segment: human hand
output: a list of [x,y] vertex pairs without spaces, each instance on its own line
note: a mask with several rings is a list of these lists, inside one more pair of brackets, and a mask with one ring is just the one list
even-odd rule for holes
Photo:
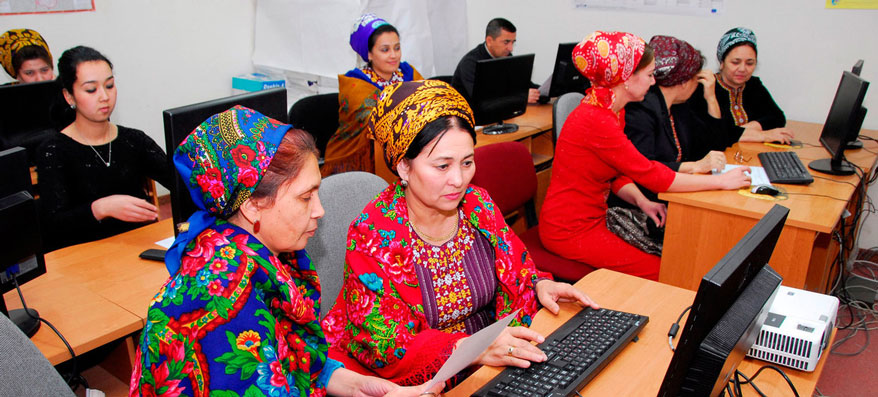
[[662,227],[664,224],[666,219],[667,209],[665,205],[661,203],[654,202],[649,200],[645,200],[644,202],[638,204],[638,206],[658,227]]
[[444,387],[444,383],[438,383],[428,390],[424,387],[426,384],[415,386],[401,387],[387,380],[371,376],[365,376],[363,382],[362,380],[352,394],[355,397],[376,397],[380,396],[397,397],[412,397],[424,395],[429,396],[438,396]]
[[747,166],[742,166],[730,170],[720,175],[716,176],[719,180],[719,188],[725,190],[731,190],[738,189],[742,187],[749,186],[751,182],[751,178],[749,174],[751,168]]
[[518,326],[516,327],[506,327],[488,348],[474,360],[474,364],[488,365],[493,366],[513,366],[525,368],[530,366],[531,361],[538,362],[546,361],[547,357],[541,350],[531,343],[531,341],[541,343],[545,341],[545,338],[537,332],[525,327]]
[[779,128],[775,128],[770,130],[764,131],[764,136],[765,142],[778,142],[784,144],[789,144],[794,137],[793,131],[783,127]]
[[692,172],[695,173],[708,173],[714,170],[722,171],[724,169],[726,162],[726,158],[724,152],[714,151],[710,151],[705,157],[695,163]]
[[112,195],[95,200],[91,205],[91,209],[94,217],[99,221],[109,217],[115,218],[127,222],[143,222],[157,219],[158,215],[158,209],[150,203],[142,199],[127,195]]
[[716,80],[715,74],[711,70],[707,69],[703,69],[695,75],[697,82],[703,86],[704,90],[704,95],[705,99],[709,99],[715,97],[715,93],[714,89]]
[[531,104],[535,103],[539,100],[540,94],[538,89],[530,88],[528,92],[528,103]]
[[541,280],[537,283],[536,288],[537,298],[544,307],[554,314],[558,314],[559,308],[558,302],[579,302],[584,306],[588,306],[596,309],[600,308],[592,299],[582,292],[571,285],[572,284],[558,282],[546,279],[547,280]]

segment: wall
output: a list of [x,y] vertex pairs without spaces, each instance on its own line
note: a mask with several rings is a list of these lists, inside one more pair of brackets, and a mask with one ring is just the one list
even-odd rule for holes
[[[825,10],[823,0],[726,0],[725,14],[714,17],[703,17],[574,9],[572,0],[542,0],[537,7],[532,0],[468,0],[468,35],[471,46],[483,40],[485,24],[494,17],[505,17],[517,26],[516,54],[536,53],[533,82],[541,83],[550,73],[557,49],[555,43],[579,41],[595,29],[629,31],[647,39],[656,34],[676,36],[689,42],[704,53],[711,68],[718,68],[715,53],[717,40],[729,27],[744,26],[753,29],[758,36],[759,62],[757,72],[789,119],[820,123],[824,122],[843,69],[848,71],[857,59],[865,59],[863,78],[874,83],[878,82],[878,10]],[[866,98],[865,106],[870,109],[864,124],[865,128],[878,129],[878,86],[874,85]],[[865,223],[859,246],[865,248],[878,246],[878,217],[873,216]],[[874,188],[870,194],[873,200],[878,199],[878,194]]]

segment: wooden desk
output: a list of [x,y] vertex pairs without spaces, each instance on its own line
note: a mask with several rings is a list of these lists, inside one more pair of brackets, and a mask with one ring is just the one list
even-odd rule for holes
[[[791,194],[787,200],[771,201],[748,197],[733,191],[713,191],[686,193],[662,193],[658,197],[669,202],[659,282],[695,290],[701,277],[776,203],[789,208],[791,212],[769,263],[784,279],[784,285],[824,293],[833,275],[830,270],[838,252],[838,244],[832,240],[832,232],[837,229],[844,210],[849,207],[855,188],[860,182],[856,176],[833,176],[810,171],[816,180],[810,185],[778,185]],[[787,126],[794,131],[797,139],[806,143],[803,148],[793,149],[806,166],[812,160],[828,157],[828,152],[818,143],[822,125],[818,124],[790,121]],[[757,153],[767,151],[782,151],[759,143],[739,143],[725,151],[730,164],[735,164],[734,153],[740,150],[748,165],[760,166]],[[847,159],[866,170],[875,168],[876,155],[865,150],[846,151]],[[865,148],[873,152],[878,151],[878,143],[866,140]],[[864,130],[864,134],[878,137],[878,131]]]
[[[684,309],[692,303],[696,292],[602,269],[589,274],[574,285],[586,292],[601,305],[612,309],[637,313],[649,316],[649,322],[640,333],[638,341],[630,344],[599,374],[580,392],[584,395],[603,396],[653,396],[657,394],[673,354],[668,346],[667,333],[670,326]],[[531,328],[545,335],[557,328],[579,310],[579,306],[567,303],[561,305],[562,311],[556,317],[543,308],[535,317]],[[471,395],[501,371],[499,367],[483,367],[446,395],[450,397]],[[811,396],[826,360],[824,356],[814,372],[805,372],[789,369],[783,369],[793,381],[801,396]],[[770,376],[763,379],[764,374],[757,379],[757,385],[769,395],[789,395],[788,387],[780,376]],[[757,360],[745,359],[738,368],[749,377],[765,363]]]
[[[134,355],[134,342],[132,336],[144,327],[149,303],[168,275],[163,263],[141,259],[137,256],[146,248],[160,248],[153,243],[173,235],[172,220],[166,220],[102,240],[65,248],[46,255],[47,273],[23,285],[22,291],[29,306],[36,309],[62,333],[77,354],[82,354],[120,339],[124,340],[107,369],[124,382],[129,381]],[[67,349],[50,328],[44,324],[31,340],[54,366],[71,358]],[[20,300],[14,291],[3,296],[10,308],[20,308]]]

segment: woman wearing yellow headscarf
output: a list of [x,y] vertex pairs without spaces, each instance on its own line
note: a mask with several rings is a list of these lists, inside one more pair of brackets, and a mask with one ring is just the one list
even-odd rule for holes
[[24,83],[50,80],[55,79],[52,56],[47,43],[39,33],[30,29],[12,29],[0,36],[0,62],[8,74],[13,78]]

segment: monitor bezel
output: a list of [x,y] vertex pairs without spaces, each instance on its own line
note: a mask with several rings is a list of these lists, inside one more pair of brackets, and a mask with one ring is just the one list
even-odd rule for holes
[[[528,93],[531,83],[531,77],[535,54],[524,54],[476,61],[475,76],[473,91],[469,101],[477,125],[485,125],[502,122],[520,115],[526,111],[528,102]],[[497,101],[505,98],[508,103],[503,103],[501,108],[489,110],[484,108],[489,104],[496,105]],[[496,87],[501,87],[505,89],[504,95],[495,95]],[[513,90],[518,91],[512,94]]]

